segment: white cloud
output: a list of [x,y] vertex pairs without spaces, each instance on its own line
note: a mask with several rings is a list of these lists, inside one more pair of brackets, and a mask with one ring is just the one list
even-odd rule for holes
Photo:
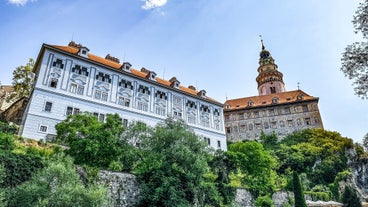
[[[29,0],[8,0],[9,3],[14,4],[19,6],[23,6],[29,2]],[[36,1],[34,0],[30,0],[30,2]]]
[[165,5],[167,2],[167,0],[143,0],[145,1],[145,5],[142,6],[142,8],[147,10],[152,9],[157,7],[161,7]]

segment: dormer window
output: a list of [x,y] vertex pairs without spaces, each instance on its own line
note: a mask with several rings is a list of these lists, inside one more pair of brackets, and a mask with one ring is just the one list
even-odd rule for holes
[[254,102],[253,101],[249,101],[248,104],[248,106],[253,106],[254,104]]
[[89,49],[87,47],[83,46],[81,46],[78,54],[85,57],[89,57],[86,55],[88,55]]
[[299,94],[297,97],[298,100],[303,100],[304,96],[303,98],[303,94]]
[[132,65],[128,62],[124,62],[121,67],[121,69],[128,71],[130,71],[130,69]]
[[202,90],[198,92],[198,95],[202,97],[205,97],[206,95],[206,91],[204,90]]
[[141,72],[146,73],[146,78],[150,79],[151,80],[155,80],[156,76],[156,73],[153,71],[151,71],[143,67],[141,68]]
[[277,99],[276,97],[272,99],[272,103],[274,104],[278,103],[278,97]]
[[170,82],[170,86],[175,88],[179,88],[180,84],[180,82],[175,78],[177,77],[173,77],[168,81]]

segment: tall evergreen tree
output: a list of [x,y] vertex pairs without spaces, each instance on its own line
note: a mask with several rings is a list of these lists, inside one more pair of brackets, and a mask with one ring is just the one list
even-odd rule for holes
[[295,170],[293,173],[293,185],[295,201],[295,207],[307,207],[305,200],[304,195],[300,181],[298,174],[297,174]]
[[355,190],[348,186],[346,186],[343,193],[342,197],[342,201],[344,205],[344,207],[361,207],[361,203],[357,195]]

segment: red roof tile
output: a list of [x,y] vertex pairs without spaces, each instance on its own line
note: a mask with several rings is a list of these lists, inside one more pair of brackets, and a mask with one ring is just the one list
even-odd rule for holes
[[[88,59],[89,59],[95,62],[108,66],[117,70],[121,70],[121,64],[118,63],[108,59],[103,58],[99,56],[94,55],[90,53],[88,53]],[[58,49],[71,54],[77,55],[79,51],[79,49],[75,47],[71,46],[48,45],[54,48]],[[191,95],[198,96],[198,91],[182,86],[179,86],[179,90],[185,93],[187,93]],[[147,74],[141,71],[131,68],[130,70],[132,74],[142,78],[146,78]],[[170,87],[171,83],[168,81],[160,78],[156,78],[156,82],[162,85]],[[203,97],[203,98],[209,101],[214,102],[217,104],[221,104],[222,105],[223,104],[207,96]]]
[[[282,104],[295,102],[299,101],[314,100],[318,100],[318,98],[309,95],[303,91],[301,90],[293,90],[295,91],[291,91],[285,92],[272,94],[260,96],[256,96],[240,98],[237,99],[227,100],[224,105],[224,110],[232,110],[248,108],[263,106],[267,106],[277,104]],[[277,103],[273,103],[273,98],[277,98]],[[297,99],[300,94],[302,98]],[[250,107],[249,103],[251,102],[253,103]]]

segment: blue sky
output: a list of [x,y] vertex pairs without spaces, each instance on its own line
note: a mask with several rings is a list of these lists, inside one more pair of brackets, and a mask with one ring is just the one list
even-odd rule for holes
[[344,0],[165,0],[114,0],[106,1],[74,0],[0,0],[0,67],[1,73],[0,80],[2,84],[11,84],[12,72],[16,66],[27,64],[28,58],[36,58],[42,44],[66,45],[72,40],[88,47],[91,53],[104,57],[108,53],[131,63],[136,70],[145,67],[154,71],[161,77],[168,79],[175,75],[183,86],[193,85],[199,89],[205,89],[208,95],[223,103],[227,99],[258,95],[256,80],[259,54],[261,47],[259,35],[262,34],[266,48],[270,51],[283,74],[287,90],[296,90],[299,81],[300,88],[309,94],[320,98],[319,105],[325,129],[339,132],[345,136],[360,142],[368,131],[368,101],[355,96],[351,81],[346,78],[340,70],[341,64],[341,54],[346,46],[355,41],[360,41],[362,37],[353,33],[352,17],[360,1]]

